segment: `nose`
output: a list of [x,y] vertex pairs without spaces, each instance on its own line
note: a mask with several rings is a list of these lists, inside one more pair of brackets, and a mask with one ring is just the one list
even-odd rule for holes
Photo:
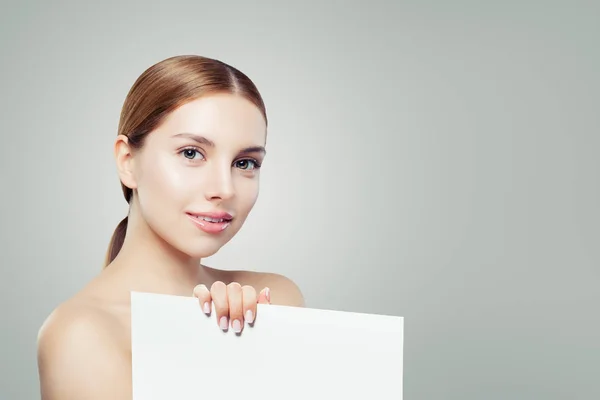
[[208,172],[204,186],[205,196],[208,201],[220,200],[229,200],[234,196],[235,192],[230,165],[217,166],[215,165]]

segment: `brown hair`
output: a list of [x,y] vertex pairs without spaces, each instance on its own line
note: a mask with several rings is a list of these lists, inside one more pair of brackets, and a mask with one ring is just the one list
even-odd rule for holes
[[[260,93],[252,81],[244,73],[221,61],[196,55],[184,55],[168,58],[151,66],[139,76],[131,88],[123,104],[117,134],[127,136],[130,145],[135,149],[141,148],[145,138],[150,132],[157,128],[168,114],[185,103],[211,93],[228,93],[240,95],[255,104],[260,110],[267,122],[266,109]],[[104,267],[108,266],[115,258],[122,247],[127,229],[128,217],[125,217],[116,227],[109,244]],[[133,191],[121,183],[125,201],[130,202]]]

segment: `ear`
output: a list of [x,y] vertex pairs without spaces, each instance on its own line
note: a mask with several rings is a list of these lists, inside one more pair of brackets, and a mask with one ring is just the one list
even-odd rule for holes
[[133,149],[131,147],[127,136],[123,135],[118,135],[114,147],[114,151],[117,167],[118,174],[121,181],[125,186],[131,189],[136,189],[137,185],[135,180],[134,169]]

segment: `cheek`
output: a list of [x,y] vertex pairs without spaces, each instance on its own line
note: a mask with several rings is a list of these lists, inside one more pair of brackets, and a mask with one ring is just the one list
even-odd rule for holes
[[164,205],[182,203],[190,196],[190,190],[189,179],[186,175],[186,169],[175,161],[171,160],[165,156],[161,158],[156,158],[151,161],[145,162],[140,168],[143,172],[138,179],[138,190],[140,203],[147,205],[153,212],[156,207],[160,208],[165,212],[173,207],[164,207]]
[[248,177],[238,177],[239,182],[236,186],[236,194],[238,198],[238,205],[240,209],[239,211],[245,214],[249,213],[255,204],[258,198],[259,190],[259,181],[258,177],[251,179],[246,178]]

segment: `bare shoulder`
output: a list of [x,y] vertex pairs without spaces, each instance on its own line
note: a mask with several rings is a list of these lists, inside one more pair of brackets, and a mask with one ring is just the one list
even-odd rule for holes
[[117,320],[108,313],[99,308],[71,300],[62,304],[53,311],[45,321],[38,332],[37,349],[38,366],[42,400],[97,399],[131,399],[130,371],[131,365],[126,353],[123,349]]
[[301,290],[295,282],[289,278],[283,275],[274,273],[266,272],[240,271],[235,271],[234,274],[239,277],[238,282],[247,282],[255,288],[257,292],[266,287],[270,288],[271,304],[290,306],[301,307],[305,307],[305,300]]

